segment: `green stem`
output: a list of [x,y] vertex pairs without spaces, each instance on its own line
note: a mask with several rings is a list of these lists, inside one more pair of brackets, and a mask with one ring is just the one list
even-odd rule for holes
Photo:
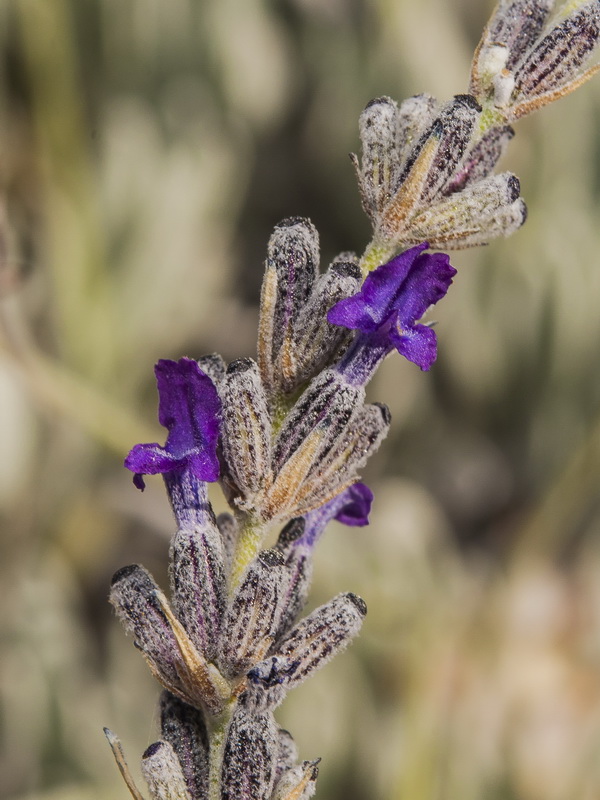
[[227,738],[228,729],[235,709],[236,701],[232,701],[218,717],[209,718],[209,785],[208,800],[220,800],[221,796],[221,778],[223,766],[224,751]]
[[240,531],[233,558],[230,579],[230,594],[238,585],[242,576],[251,562],[256,556],[259,551],[264,538],[265,530],[265,524],[252,517],[246,517],[240,528]]
[[276,395],[272,403],[272,440],[275,441],[287,416],[295,404],[302,394],[307,385],[306,381],[289,395],[280,394]]
[[367,247],[360,261],[360,266],[364,276],[368,275],[368,273],[390,260],[398,249],[392,244],[388,242],[383,242],[373,239]]
[[479,121],[478,135],[478,140],[482,138],[491,128],[498,127],[506,124],[506,119],[502,112],[491,103],[484,104]]

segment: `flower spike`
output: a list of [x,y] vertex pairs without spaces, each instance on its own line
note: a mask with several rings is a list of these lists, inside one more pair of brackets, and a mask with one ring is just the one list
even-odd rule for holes
[[[369,218],[374,236],[361,257],[344,251],[321,273],[318,231],[307,217],[288,217],[278,224],[269,240],[260,304],[257,358],[238,358],[227,365],[218,354],[156,363],[160,423],[168,430],[165,444],[137,444],[124,461],[140,490],[146,474],[162,474],[178,527],[170,545],[170,600],[144,568],[134,564],[115,573],[109,601],[162,686],[159,738],[145,751],[141,766],[152,800],[309,800],[315,790],[319,759],[300,762],[292,737],[278,726],[273,713],[288,693],[345,649],[360,631],[367,609],[363,600],[351,592],[340,593],[305,616],[317,543],[331,520],[355,527],[368,525],[373,493],[358,480],[360,471],[388,433],[392,414],[383,402],[366,402],[366,386],[383,359],[394,350],[425,371],[437,358],[437,335],[423,315],[447,293],[456,271],[445,254],[425,252],[482,245],[518,230],[528,215],[516,175],[495,170],[515,132],[510,123],[577,88],[600,68],[589,63],[600,40],[600,0],[559,0],[520,0],[500,0],[473,58],[469,90],[444,103],[425,93],[399,103],[383,95],[368,103],[359,120],[361,156],[352,156],[364,210]],[[144,800],[130,775],[118,738],[106,734],[133,800]],[[217,480],[230,510],[215,517],[207,484]],[[275,546],[264,549],[274,523],[283,525]]]

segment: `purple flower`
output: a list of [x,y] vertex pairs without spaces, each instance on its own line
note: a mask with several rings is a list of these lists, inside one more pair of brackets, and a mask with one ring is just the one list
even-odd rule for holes
[[289,631],[307,600],[312,576],[312,566],[314,549],[329,522],[334,519],[351,526],[366,526],[369,522],[368,518],[373,498],[371,490],[363,483],[358,482],[351,485],[320,507],[309,512],[303,516],[291,520],[282,530],[276,547],[284,556],[289,579],[285,595],[280,604],[281,611],[278,630],[275,638],[276,642]]
[[303,534],[294,544],[299,545],[307,545],[312,548],[320,537],[329,521],[333,519],[349,526],[365,526],[369,524],[369,515],[373,499],[373,493],[363,482],[356,482],[319,508],[309,512],[305,516],[305,526]]
[[143,475],[188,470],[192,476],[201,481],[216,481],[219,476],[219,465],[216,453],[219,428],[220,401],[215,387],[211,380],[199,367],[196,361],[183,357],[179,361],[159,360],[155,368],[159,399],[159,423],[169,430],[164,448],[157,443],[139,444],[134,446],[125,460],[125,466],[134,473],[134,483],[138,489],[144,490]]
[[[446,293],[456,272],[446,254],[423,254],[429,245],[425,242],[408,250],[370,273],[357,294],[340,301],[329,310],[328,322],[359,331],[359,336],[338,368],[349,375],[353,383],[367,379],[381,359],[394,348],[401,354],[424,370],[428,370],[436,357],[436,334],[431,328],[418,322],[429,307],[439,301]],[[352,367],[358,368],[357,357],[360,362],[359,374],[354,375]],[[358,352],[367,348],[368,352]]]

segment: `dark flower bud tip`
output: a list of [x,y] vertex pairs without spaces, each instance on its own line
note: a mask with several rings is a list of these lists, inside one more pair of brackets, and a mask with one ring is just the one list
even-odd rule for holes
[[474,96],[469,94],[459,94],[454,96],[454,100],[457,104],[461,105],[466,108],[470,108],[476,110],[477,112],[481,112],[482,108],[480,104]]
[[298,216],[291,216],[284,219],[277,223],[276,228],[284,228],[293,227],[297,225],[304,225],[312,230],[312,226],[311,221],[305,218]]
[[[182,770],[181,763],[172,745],[165,741],[158,741],[148,747],[142,758],[141,769],[153,800],[175,800],[175,798],[191,798]],[[139,794],[132,795],[137,798]]]
[[357,255],[354,251],[343,251],[334,257],[331,263],[331,267],[337,263],[352,263],[358,266],[359,262],[359,259]]
[[508,202],[513,202],[519,198],[520,192],[520,182],[516,175],[510,175],[507,184]]
[[227,375],[232,375],[241,373],[245,372],[254,367],[254,361],[249,358],[241,358],[235,360],[228,365],[226,372]]
[[348,277],[361,281],[362,275],[361,269],[356,262],[342,261],[340,262],[334,262],[331,266],[331,271],[343,277]]
[[281,531],[278,538],[277,543],[278,548],[283,549],[301,537],[305,530],[306,523],[304,517],[297,517],[290,520]]
[[380,410],[383,421],[386,426],[389,426],[391,422],[391,413],[388,406],[382,403],[377,402],[372,404]]
[[123,579],[128,577],[138,570],[142,569],[139,565],[135,564],[131,565],[128,565],[121,568],[115,572],[111,580],[111,586],[113,586]]
[[276,567],[283,566],[284,562],[283,556],[278,551],[273,549],[263,550],[258,554],[258,558],[264,566],[269,567]]
[[367,612],[367,606],[365,602],[362,598],[350,592],[345,595],[348,600],[352,602],[362,616],[366,616]]
[[394,105],[394,101],[390,99],[390,98],[386,96],[375,98],[369,101],[365,106],[365,110],[374,106],[379,105]]
[[166,744],[162,741],[158,741],[148,746],[148,747],[144,752],[142,756],[143,760],[150,758],[158,753]]

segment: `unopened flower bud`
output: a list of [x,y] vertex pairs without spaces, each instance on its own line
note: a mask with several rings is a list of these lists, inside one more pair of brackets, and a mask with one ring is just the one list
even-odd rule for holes
[[272,800],[307,800],[315,794],[316,788],[316,782],[318,775],[318,764],[320,759],[313,761],[304,761],[302,764],[292,768],[282,775],[276,785],[272,796]]
[[235,593],[225,614],[222,628],[219,661],[224,673],[231,678],[242,675],[254,664],[264,657],[273,640],[279,619],[280,604],[285,592],[288,576],[282,555],[275,550],[266,550],[260,552],[250,566]]
[[431,136],[437,135],[437,131],[440,127],[439,145],[432,161],[419,199],[421,203],[429,203],[443,191],[450,178],[461,161],[469,145],[475,125],[481,112],[481,107],[471,95],[458,95],[445,105],[430,131],[424,135],[414,149],[403,172],[402,180],[406,179],[421,150],[425,147]]
[[362,157],[360,166],[356,156],[352,156],[360,186],[363,208],[368,215],[375,223],[388,201],[397,178],[400,167],[398,143],[398,107],[396,102],[388,97],[380,97],[369,102],[359,117],[359,131],[362,147]]
[[158,741],[148,747],[142,757],[141,770],[150,792],[152,800],[195,800],[188,791],[179,760],[172,746],[167,741]]
[[358,478],[358,473],[379,447],[389,430],[391,419],[388,407],[383,404],[370,404],[365,406],[357,413],[326,456],[319,462],[308,476],[297,499],[298,509],[302,513],[322,505]]
[[526,207],[524,202],[519,196],[519,180],[508,172],[490,177],[468,186],[462,192],[451,195],[425,211],[414,219],[411,229],[411,236],[416,242],[426,238],[429,242],[431,247],[440,248],[466,247],[487,244],[490,240],[499,235],[508,236],[520,227],[526,219]]
[[274,368],[276,362],[284,375],[292,369],[290,362],[293,357],[292,348],[292,332],[295,321],[308,298],[317,275],[319,259],[319,243],[317,231],[309,220],[298,217],[283,220],[275,229],[269,241],[265,273],[261,297],[258,350],[258,361],[262,378],[268,392],[275,392],[278,388],[279,377]]
[[578,4],[576,9],[564,19],[558,21],[518,65],[515,69],[515,86],[513,98],[512,120],[521,117],[572,91],[592,76],[600,67],[594,67],[582,73],[581,69],[597,45],[600,34],[600,3],[596,0]]
[[415,215],[435,201],[446,188],[468,149],[482,108],[471,95],[458,95],[445,105],[438,116],[412,149],[400,175],[398,188],[379,217],[375,225],[375,240],[397,246],[405,241]]
[[306,442],[311,432],[317,430],[322,434],[319,452],[322,453],[330,449],[338,434],[346,425],[364,397],[364,389],[348,385],[334,370],[326,370],[314,379],[299,399],[285,420],[275,444],[273,454],[273,469],[276,473],[290,457],[296,451]]
[[188,634],[198,649],[210,661],[214,658],[225,606],[226,586],[222,537],[216,525],[212,522],[192,529],[179,530],[172,539],[170,551],[172,564],[170,568],[172,605],[175,613],[182,622]]
[[512,69],[517,62],[530,47],[535,43],[543,29],[549,14],[554,4],[554,0],[510,0],[501,0],[486,30],[486,34],[489,41],[506,46],[509,52],[505,65],[508,69]]
[[270,800],[275,778],[278,737],[278,728],[271,712],[253,714],[240,707],[235,714],[229,728],[223,760],[223,768],[221,782],[221,800]]
[[188,790],[193,800],[204,798],[208,795],[209,763],[209,747],[207,730],[203,712],[185,703],[167,691],[163,691],[160,704],[161,724],[161,737],[170,744],[177,755]]
[[133,636],[136,645],[149,663],[154,673],[160,675],[163,682],[179,686],[179,677],[176,664],[178,651],[176,639],[157,599],[160,589],[148,571],[138,565],[130,565],[120,569],[113,575],[109,598],[124,626],[127,632]]
[[153,674],[169,691],[194,707],[206,707],[213,714],[220,713],[231,692],[229,686],[213,664],[209,663],[193,642],[180,620],[175,616],[163,594],[148,572],[137,564],[120,569],[113,577],[109,598],[127,631],[134,635],[136,645],[142,652]]
[[362,599],[351,593],[339,595],[301,620],[279,644],[271,656],[258,664],[249,673],[248,703],[253,703],[259,708],[274,708],[281,702],[288,691],[301,683],[315,671],[325,665],[338,653],[344,650],[359,631],[367,611],[366,605]]
[[349,385],[341,375],[330,368],[313,380],[286,418],[275,444],[273,454],[273,469],[274,481],[265,496],[262,512],[265,519],[274,519],[295,516],[299,513],[296,501],[307,476],[332,448],[364,398],[364,387]]
[[553,18],[548,19],[554,3],[550,0],[501,0],[485,30],[472,64],[470,91],[483,104],[491,103],[503,121],[513,121],[546,105],[576,89],[593,75],[600,67],[583,69],[600,37],[600,6],[597,0],[577,0],[565,4]]
[[244,499],[250,498],[259,490],[270,471],[271,451],[271,423],[266,396],[257,365],[252,359],[245,358],[234,361],[230,364],[219,388],[222,405],[222,447],[229,480],[233,483],[233,490]]

